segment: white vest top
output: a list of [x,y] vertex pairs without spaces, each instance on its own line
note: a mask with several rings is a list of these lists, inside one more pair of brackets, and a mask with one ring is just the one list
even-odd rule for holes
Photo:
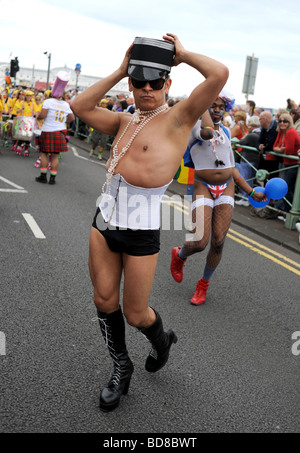
[[162,187],[154,188],[146,188],[135,186],[130,184],[119,174],[112,176],[109,194],[109,187],[106,188],[106,193],[101,196],[99,206],[103,219],[111,225],[127,229],[139,230],[160,229],[160,206],[161,200],[165,192],[172,181]]

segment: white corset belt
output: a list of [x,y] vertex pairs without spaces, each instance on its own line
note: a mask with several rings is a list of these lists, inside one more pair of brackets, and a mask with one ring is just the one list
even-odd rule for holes
[[101,196],[99,207],[104,221],[113,226],[135,230],[139,230],[160,229],[160,205],[162,197],[172,181],[164,186],[156,188],[146,188],[135,186],[130,184],[119,174],[112,176],[111,183],[106,189],[106,193]]

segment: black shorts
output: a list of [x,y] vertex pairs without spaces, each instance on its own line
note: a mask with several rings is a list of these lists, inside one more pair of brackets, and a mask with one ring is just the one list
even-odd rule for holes
[[150,230],[134,230],[121,228],[112,226],[108,226],[106,229],[98,228],[97,223],[97,217],[100,212],[98,207],[93,220],[92,226],[98,230],[104,237],[110,250],[117,253],[124,253],[135,256],[141,256],[152,255],[158,253],[160,249],[160,229]]

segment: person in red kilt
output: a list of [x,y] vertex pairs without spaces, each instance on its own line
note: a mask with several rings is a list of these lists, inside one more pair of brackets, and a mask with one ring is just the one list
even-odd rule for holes
[[49,184],[55,184],[55,179],[57,174],[59,163],[59,157],[60,153],[69,151],[68,150],[66,135],[67,131],[66,123],[70,123],[74,121],[75,117],[70,107],[69,103],[63,100],[61,96],[55,96],[50,93],[50,97],[44,101],[42,109],[40,113],[37,117],[39,120],[43,120],[42,130],[40,138],[41,165],[40,169],[41,175],[35,178],[37,182],[43,183],[47,183],[47,175],[48,159],[51,160],[51,166]]

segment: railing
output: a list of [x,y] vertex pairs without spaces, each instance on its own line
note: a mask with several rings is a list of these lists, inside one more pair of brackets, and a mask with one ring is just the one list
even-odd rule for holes
[[[240,144],[236,138],[233,138],[231,141],[233,151],[242,159],[249,164],[255,172],[255,176],[247,180],[248,181],[256,180],[261,182],[266,180],[269,175],[273,175],[277,173],[281,173],[289,169],[297,167],[298,169],[294,193],[292,203],[284,197],[285,202],[291,207],[290,212],[283,212],[286,214],[286,218],[285,227],[291,230],[296,229],[295,225],[299,221],[300,217],[300,156],[281,154],[273,152],[267,152],[270,154],[281,157],[287,157],[290,159],[295,160],[296,165],[294,165],[271,172],[268,172],[267,170],[255,168],[247,159],[238,152],[237,153],[236,147],[242,148],[247,150],[258,151],[256,148]],[[274,207],[268,205],[268,208],[282,213],[282,211]]]

